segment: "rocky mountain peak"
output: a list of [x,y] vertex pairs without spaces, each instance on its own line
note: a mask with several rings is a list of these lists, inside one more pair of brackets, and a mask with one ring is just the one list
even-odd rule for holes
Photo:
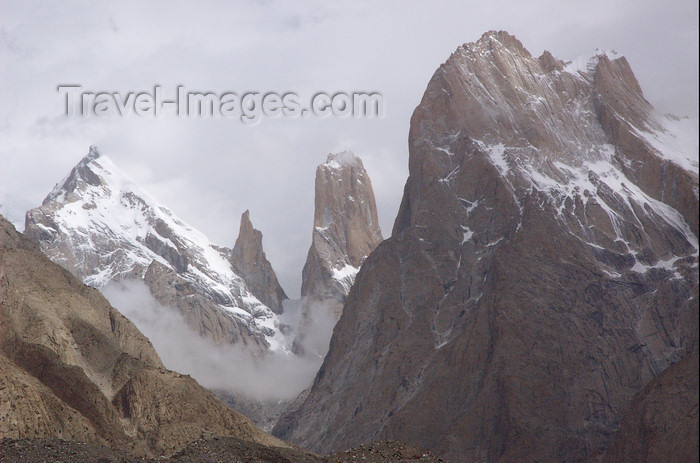
[[250,219],[250,214],[247,209],[241,216],[239,234],[233,249],[230,254],[229,259],[235,270],[246,282],[252,293],[262,302],[276,313],[281,314],[283,310],[282,303],[287,297],[280,285],[274,271],[263,250],[262,241],[262,232],[254,228]]
[[[510,189],[528,191],[533,187],[539,190],[560,189],[558,185],[572,185],[589,177],[608,178],[604,183],[623,182],[626,176],[639,179],[640,194],[664,201],[681,212],[693,230],[697,230],[697,212],[681,199],[695,196],[672,193],[662,175],[649,175],[669,168],[691,192],[698,179],[691,169],[677,169],[682,165],[692,165],[688,152],[676,155],[673,145],[677,144],[676,122],[656,113],[644,97],[627,61],[613,52],[596,51],[593,56],[565,63],[547,54],[535,59],[528,53],[513,53],[517,46],[491,46],[502,35],[489,33],[477,42],[460,47],[431,79],[421,104],[413,114],[410,140],[419,139],[426,130],[441,134],[435,139],[420,141],[428,148],[438,149],[439,156],[428,160],[411,157],[410,165],[421,162],[430,164],[425,181],[441,180],[450,186],[457,179],[459,157],[446,147],[459,141],[477,145],[487,161],[500,174],[508,178]],[[415,213],[422,206],[414,195],[409,207]],[[405,217],[402,210],[395,230],[402,230]],[[435,117],[438,113],[448,117]]]
[[[362,261],[381,240],[381,232],[379,228],[375,201],[370,179],[360,158],[349,151],[328,155],[326,162],[318,166],[316,173],[315,188],[314,233],[314,243],[325,248],[323,253],[331,267],[336,267],[342,260],[351,265],[358,268]],[[333,249],[326,249],[320,242],[326,242]],[[302,289],[302,296],[309,293]]]
[[[40,207],[28,211],[25,220],[25,235],[38,244],[47,256],[89,285],[99,288],[110,282],[135,278],[144,280],[158,301],[179,311],[195,331],[217,343],[243,343],[258,351],[282,347],[282,335],[277,314],[254,295],[244,279],[233,269],[226,250],[214,245],[202,232],[187,224],[146,192],[95,147],[91,147],[89,152],[51,192]],[[256,232],[249,232],[244,222],[243,232],[251,237],[253,253],[257,258],[257,248],[262,254],[261,237],[256,241]]]
[[314,224],[312,243],[302,277],[302,297],[311,297],[320,300],[330,298],[342,301],[347,293],[357,270],[364,259],[382,239],[378,223],[376,205],[370,179],[360,159],[351,152],[328,154],[326,162],[318,166],[316,170]]
[[[300,344],[309,332],[316,330],[315,324],[322,318],[332,317],[336,321],[340,315],[345,300],[363,261],[383,239],[378,223],[375,199],[370,179],[360,158],[349,152],[328,154],[326,162],[317,166],[315,182],[315,205],[312,241],[302,273],[302,315],[298,337],[294,345],[299,353]],[[327,347],[328,338],[320,340],[313,349],[322,355]]]
[[255,236],[255,238],[259,237],[260,241],[262,240],[262,235],[259,231],[254,229],[250,220],[250,210],[245,210],[241,217],[239,232],[239,239],[243,234],[247,237],[251,235]]
[[71,201],[77,199],[73,196],[80,193],[75,191],[82,185],[89,185],[95,187],[99,186],[104,180],[90,168],[90,164],[102,156],[96,145],[91,145],[87,154],[75,165],[64,179],[55,185],[53,189],[44,200],[42,204],[47,204],[62,197],[63,200]]
[[101,153],[96,145],[91,145],[89,148],[89,153],[85,156],[86,157],[82,160],[87,163],[100,157]]
[[474,51],[488,49],[493,50],[502,48],[514,53],[524,56],[531,57],[529,52],[517,38],[506,31],[501,30],[499,31],[491,30],[483,34],[478,41],[472,44],[465,44],[465,48],[470,48]]
[[344,166],[357,167],[361,169],[365,169],[360,158],[356,156],[353,152],[349,151],[343,151],[336,153],[329,153],[326,161],[323,165],[322,163],[321,166],[333,169],[340,169],[344,167]]
[[597,52],[591,59],[565,62],[547,54],[535,59],[510,35],[490,32],[473,44],[462,45],[433,75],[411,119],[409,134],[409,174],[391,238],[382,242],[366,259],[343,308],[323,364],[302,406],[279,420],[274,433],[321,452],[380,437],[412,440],[454,461],[585,461],[607,445],[632,397],[664,369],[698,347],[698,251],[698,148],[684,144],[685,132],[679,122],[657,114],[644,98],[626,60]]

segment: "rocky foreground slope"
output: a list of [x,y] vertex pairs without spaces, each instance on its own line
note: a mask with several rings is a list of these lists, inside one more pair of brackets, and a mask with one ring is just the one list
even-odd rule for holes
[[218,344],[246,345],[255,355],[284,347],[283,327],[277,315],[282,311],[281,302],[285,296],[269,263],[262,252],[261,234],[253,229],[246,214],[243,218],[240,236],[233,250],[216,246],[202,233],[184,222],[144,191],[93,146],[89,152],[53,190],[39,207],[26,212],[25,235],[37,244],[48,257],[91,286],[100,288],[110,282],[135,278],[143,280],[159,302],[178,311],[194,331]]
[[298,449],[290,448],[269,447],[234,438],[218,438],[197,440],[171,457],[155,459],[136,457],[120,451],[97,445],[51,439],[7,439],[0,441],[0,461],[4,463],[91,463],[231,463],[353,463],[360,461],[367,463],[439,463],[444,461],[426,451],[411,445],[398,442],[383,441],[336,453],[329,456],[321,456]]
[[136,455],[152,456],[173,454],[189,443],[202,437],[229,436],[267,446],[290,447],[284,443],[256,428],[247,418],[228,408],[191,378],[165,369],[150,342],[94,289],[86,286],[67,271],[50,261],[34,244],[17,233],[9,222],[0,216],[0,436],[12,438],[51,438],[105,445]]
[[[654,393],[679,361],[698,350],[698,141],[687,148],[679,128],[683,121],[659,115],[646,100],[625,58],[602,52],[579,62],[561,61],[547,52],[534,58],[516,38],[504,32],[489,32],[476,42],[463,45],[435,72],[412,118],[409,136],[409,176],[392,235],[367,257],[348,296],[321,369],[301,407],[281,417],[273,433],[322,453],[383,437],[413,442],[455,461],[501,462],[582,461],[604,455],[619,429],[613,449],[634,448],[633,440],[649,423],[674,421],[661,413],[668,393]],[[666,461],[682,461],[685,449],[698,450],[697,429],[685,429],[690,420],[681,420],[679,432],[655,432],[654,452],[661,451]],[[689,381],[685,397],[671,408],[697,414],[697,382]]]
[[624,415],[618,430],[610,446],[598,461],[613,463],[624,461],[657,462],[663,461],[698,462],[700,458],[698,443],[699,430],[698,388],[698,350],[670,366],[651,381],[634,397]]

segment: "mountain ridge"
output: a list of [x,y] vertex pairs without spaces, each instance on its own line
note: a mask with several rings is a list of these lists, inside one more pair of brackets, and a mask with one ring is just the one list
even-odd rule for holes
[[536,59],[512,36],[502,31],[485,33],[479,41],[462,46],[434,73],[412,118],[409,134],[409,176],[391,237],[380,244],[368,257],[357,276],[332,337],[328,354],[303,405],[282,417],[272,433],[321,452],[380,438],[405,439],[457,461],[584,461],[607,447],[636,391],[698,346],[697,168],[689,172],[668,159],[641,132],[656,138],[659,118],[644,98],[626,60],[598,54],[583,73],[546,53]]
[[217,343],[243,344],[260,354],[269,350],[284,349],[283,328],[277,314],[258,299],[249,288],[244,278],[237,274],[228,258],[229,250],[213,245],[204,234],[187,224],[143,190],[93,145],[89,152],[48,195],[41,206],[26,212],[25,233],[28,238],[37,243],[48,256],[88,284],[99,288],[111,281],[135,278],[146,282],[157,299],[181,312],[195,331]]

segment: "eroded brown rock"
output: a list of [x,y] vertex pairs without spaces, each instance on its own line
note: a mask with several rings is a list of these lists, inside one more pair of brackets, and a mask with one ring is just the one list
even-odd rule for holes
[[32,243],[17,233],[9,222],[0,216],[0,411],[0,435],[11,438],[40,437],[83,441],[116,447],[137,455],[171,454],[200,437],[230,436],[262,444],[286,447],[284,443],[260,431],[246,418],[227,407],[191,378],[166,370],[149,341],[124,317],[105,300],[98,291],[83,284],[66,270],[53,263]]

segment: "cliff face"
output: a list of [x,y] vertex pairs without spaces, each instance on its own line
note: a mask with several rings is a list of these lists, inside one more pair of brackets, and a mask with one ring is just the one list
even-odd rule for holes
[[277,314],[281,314],[283,310],[282,301],[288,298],[280,285],[274,271],[263,250],[262,241],[262,233],[258,230],[254,229],[249,216],[249,211],[245,210],[241,218],[239,234],[233,249],[229,255],[229,259],[236,273],[244,279],[252,293],[264,304]]
[[634,397],[625,414],[610,447],[599,461],[606,463],[613,463],[627,461],[652,463],[661,461],[698,462],[700,458],[698,414],[699,399],[698,376],[698,352],[696,351],[672,365],[656,377],[639,393]]
[[698,346],[698,194],[697,151],[675,150],[677,121],[656,114],[643,95],[625,59],[601,52],[581,63],[562,62],[546,52],[536,59],[515,38],[503,32],[489,32],[478,41],[460,47],[434,74],[411,120],[409,136],[409,176],[391,238],[380,244],[362,266],[335,328],[328,354],[302,407],[282,418],[273,433],[323,452],[382,437],[415,442],[456,461],[580,461],[606,448],[634,394],[660,372]]
[[302,297],[318,300],[334,300],[340,302],[341,309],[356,273],[367,255],[381,242],[382,238],[378,223],[376,205],[370,179],[360,159],[350,152],[329,154],[326,162],[318,166],[316,171],[315,190],[314,227],[312,237],[312,242],[302,274]]
[[[321,317],[331,317],[334,321],[339,318],[348,293],[357,273],[365,258],[382,240],[377,217],[377,209],[370,179],[360,159],[350,152],[328,154],[327,160],[316,169],[314,223],[312,242],[302,274],[302,319],[300,327],[300,335],[295,344],[298,348],[308,334],[315,329],[314,324]],[[327,338],[312,348],[323,356],[327,343]]]
[[44,437],[104,444],[139,455],[169,455],[202,436],[224,435],[269,445],[286,445],[256,428],[248,419],[228,408],[190,378],[165,369],[150,342],[94,289],[86,286],[64,269],[48,260],[36,246],[21,236],[4,218],[0,217],[0,402],[0,435],[11,438]]
[[[181,313],[196,333],[209,338],[218,344],[243,344],[257,355],[282,346],[284,337],[278,315],[281,308],[277,299],[269,299],[275,306],[274,311],[258,299],[243,277],[237,273],[229,259],[232,251],[213,245],[204,234],[184,222],[144,191],[108,158],[92,146],[90,151],[47,196],[41,206],[26,212],[25,235],[40,246],[41,250],[53,261],[61,265],[88,285],[99,288],[111,282],[134,278],[144,280],[157,300]],[[253,268],[258,263],[246,259],[262,253],[261,242],[254,242],[253,256],[245,257],[250,245],[240,244],[232,259],[246,271],[250,281],[256,284],[256,292],[267,298],[267,285],[277,281],[268,262],[260,260],[260,270]],[[257,281],[259,274],[268,275],[268,280]]]

